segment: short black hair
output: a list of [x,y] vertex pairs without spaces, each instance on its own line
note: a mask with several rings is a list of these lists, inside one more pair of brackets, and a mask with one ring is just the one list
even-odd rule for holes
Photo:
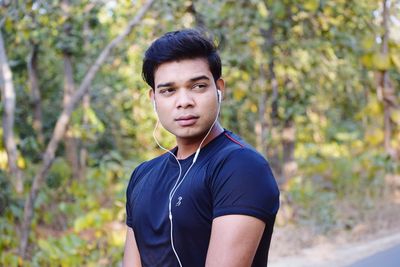
[[142,73],[143,78],[149,86],[150,85],[154,90],[154,74],[158,66],[164,63],[179,60],[188,59],[203,58],[207,60],[211,72],[215,82],[221,77],[221,60],[214,42],[199,31],[194,29],[184,29],[178,31],[168,32],[153,42],[145,53],[145,56],[143,60]]

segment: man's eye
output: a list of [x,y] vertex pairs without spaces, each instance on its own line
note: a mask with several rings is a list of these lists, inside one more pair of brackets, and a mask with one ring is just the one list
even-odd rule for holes
[[161,95],[162,94],[171,94],[176,90],[172,88],[165,88],[167,89],[163,89],[159,91]]
[[207,87],[207,85],[205,84],[196,84],[191,88],[196,89],[202,89]]

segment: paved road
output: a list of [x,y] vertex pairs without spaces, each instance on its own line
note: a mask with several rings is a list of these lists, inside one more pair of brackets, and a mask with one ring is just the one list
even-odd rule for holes
[[296,255],[285,257],[272,261],[267,265],[270,267],[400,267],[400,232],[398,232],[372,241],[360,243],[350,243],[346,245],[341,244],[337,245],[327,244],[321,245],[311,248],[302,250]]
[[397,245],[386,250],[372,255],[368,257],[358,261],[355,263],[348,266],[349,267],[399,267],[400,265],[400,245]]

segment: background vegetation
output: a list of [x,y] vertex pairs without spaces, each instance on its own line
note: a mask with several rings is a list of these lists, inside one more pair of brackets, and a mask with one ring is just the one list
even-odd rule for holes
[[[128,1],[82,0],[24,1],[0,0],[0,75],[2,126],[0,130],[0,266],[113,266],[120,263],[125,235],[125,189],[131,172],[138,163],[161,153],[151,138],[155,120],[147,95],[148,88],[140,76],[142,54],[151,41],[165,32],[187,27],[196,27],[206,31],[218,42],[223,62],[223,75],[227,84],[221,119],[225,127],[241,135],[269,159],[282,191],[282,206],[277,223],[281,226],[287,224],[309,224],[322,233],[337,229],[351,229],[357,219],[344,216],[338,204],[344,201],[359,211],[373,207],[374,203],[390,195],[393,182],[400,176],[400,1],[396,0],[284,0],[214,1],[166,0]],[[171,148],[174,144],[173,137],[160,131],[162,143]]]

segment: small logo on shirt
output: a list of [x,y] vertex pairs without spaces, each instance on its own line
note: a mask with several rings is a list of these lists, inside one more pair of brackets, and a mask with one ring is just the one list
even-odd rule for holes
[[177,204],[176,202],[176,206],[180,206],[182,202],[181,202],[183,198],[184,197],[179,196],[178,199]]

